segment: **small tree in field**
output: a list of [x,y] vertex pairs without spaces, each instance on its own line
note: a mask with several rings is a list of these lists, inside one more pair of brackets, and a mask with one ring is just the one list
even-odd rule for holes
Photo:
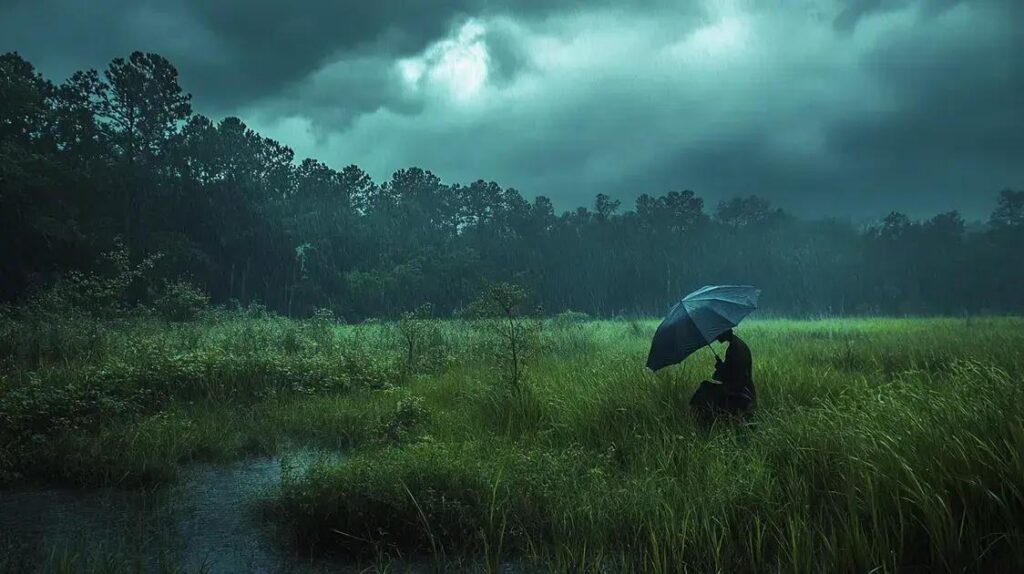
[[407,375],[413,372],[418,368],[431,368],[440,363],[444,348],[441,339],[440,328],[436,320],[432,318],[432,306],[429,302],[411,311],[403,314],[394,326],[394,331],[404,356],[404,369]]
[[530,298],[528,292],[520,286],[507,283],[497,283],[487,287],[467,310],[469,316],[482,319],[480,324],[488,335],[490,351],[511,389],[518,393],[521,389],[525,362],[537,349],[542,324],[535,309],[529,309],[526,304]]

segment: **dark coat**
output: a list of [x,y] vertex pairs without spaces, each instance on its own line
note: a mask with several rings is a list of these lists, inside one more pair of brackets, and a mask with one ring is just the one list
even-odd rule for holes
[[748,414],[756,404],[756,393],[752,379],[752,356],[749,348],[743,340],[734,335],[727,350],[725,360],[717,365],[713,378],[721,384],[709,381],[702,382],[690,401],[691,407],[701,416],[721,414],[740,415]]
[[752,387],[752,357],[750,349],[744,341],[734,334],[726,353],[725,361],[716,369],[716,379],[732,387]]

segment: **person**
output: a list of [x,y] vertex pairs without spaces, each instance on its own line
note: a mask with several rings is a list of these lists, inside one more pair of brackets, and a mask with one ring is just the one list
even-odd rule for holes
[[690,404],[700,419],[711,420],[722,414],[745,417],[750,415],[756,404],[756,393],[752,379],[752,356],[748,345],[730,329],[718,336],[716,341],[728,344],[724,362],[716,356],[716,367],[712,381],[703,381],[691,399]]

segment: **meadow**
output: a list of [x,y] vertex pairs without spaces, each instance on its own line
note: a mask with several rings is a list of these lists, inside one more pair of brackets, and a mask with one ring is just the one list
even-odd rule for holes
[[252,309],[237,312],[209,311],[196,321],[176,323],[133,313],[114,318],[4,311],[0,322],[0,490],[36,485],[147,487],[175,482],[182,468],[197,461],[220,463],[308,447],[345,454],[287,474],[263,515],[284,529],[295,546],[349,563],[385,566],[392,560],[415,560],[439,569],[694,572],[847,572],[1020,571],[1024,557],[1024,318],[945,318],[751,319],[736,330],[751,346],[760,407],[750,424],[724,420],[709,429],[696,426],[688,410],[689,395],[712,370],[714,356],[704,349],[680,365],[652,374],[642,366],[657,320],[593,320],[571,313],[529,323],[512,366],[498,322],[408,317],[400,321],[342,325],[326,313],[295,321]]

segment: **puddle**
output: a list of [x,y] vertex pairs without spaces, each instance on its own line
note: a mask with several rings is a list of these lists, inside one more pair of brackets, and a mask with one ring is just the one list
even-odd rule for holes
[[201,464],[188,467],[175,485],[160,489],[144,491],[111,489],[81,490],[47,488],[0,491],[0,530],[7,539],[45,548],[57,546],[77,548],[87,553],[98,551],[111,552],[133,564],[145,564],[150,572],[172,566],[188,572],[339,572],[339,563],[329,564],[298,555],[295,550],[283,541],[273,522],[260,515],[262,503],[278,493],[283,473],[291,469],[300,470],[319,459],[340,459],[339,455],[328,455],[304,452],[287,456],[253,459],[226,465]]

